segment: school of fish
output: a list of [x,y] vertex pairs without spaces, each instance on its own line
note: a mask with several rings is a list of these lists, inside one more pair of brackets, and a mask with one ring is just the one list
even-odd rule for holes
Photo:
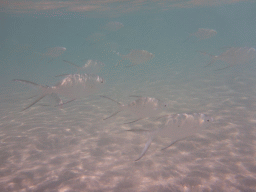
[[[164,120],[164,123],[161,124],[158,129],[152,131],[144,130],[148,135],[148,139],[140,155],[134,160],[136,161],[140,160],[146,153],[152,142],[156,136],[162,136],[170,138],[170,144],[162,149],[162,150],[166,149],[181,140],[194,135],[203,131],[205,127],[208,127],[213,120],[213,118],[206,114],[198,113],[186,114],[188,113],[178,114],[171,114],[159,116],[169,106],[163,101],[154,97],[140,96],[130,96],[136,99],[125,105],[115,100],[108,96],[101,95],[101,97],[115,102],[118,106],[118,110],[108,117],[106,113],[104,120],[110,119],[123,111],[127,112],[133,115],[136,119],[132,121],[126,122],[123,124],[129,124],[137,122],[146,118],[156,118],[155,121]],[[62,60],[66,63],[73,66],[77,69],[77,73],[73,74],[63,74],[58,76],[64,78],[53,86],[41,85],[30,81],[19,79],[15,79],[12,81],[23,83],[38,88],[39,92],[36,99],[21,111],[24,111],[29,109],[46,96],[52,97],[57,102],[57,106],[65,104],[80,98],[86,97],[90,95],[96,94],[100,87],[105,84],[105,80],[97,74],[105,65],[102,61],[88,59],[82,67],[68,60]],[[238,65],[244,65],[256,60],[256,52],[255,48],[249,47],[231,47],[219,55],[212,55],[205,52],[200,52],[210,56],[211,60],[207,67],[218,61],[222,61],[228,65],[217,70],[227,69],[227,68]],[[117,55],[121,57],[121,61],[126,60],[132,64],[125,67],[132,67],[137,65],[151,62],[156,55],[145,50],[131,49],[129,53],[125,55],[121,55],[118,51]],[[104,31],[111,32],[116,32],[125,26],[121,22],[111,21],[102,27],[103,31],[94,33],[85,39],[91,44],[96,43],[106,37],[105,36]],[[189,40],[191,37],[195,37],[200,40],[210,39],[217,35],[217,31],[213,29],[203,28],[199,28],[196,33],[191,33],[185,41]],[[47,50],[43,55],[54,58],[58,57],[66,51],[66,47],[54,47]],[[60,97],[61,96],[71,99],[65,102],[64,103]],[[139,130],[134,129],[130,129],[131,132],[136,132]]]

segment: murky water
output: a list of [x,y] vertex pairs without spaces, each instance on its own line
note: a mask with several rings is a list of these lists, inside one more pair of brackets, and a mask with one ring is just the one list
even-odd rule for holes
[[[4,9],[0,8],[0,25],[5,27],[1,30],[0,46],[0,191],[254,191],[256,187],[256,97],[255,58],[245,54],[223,54],[227,50],[241,50],[255,50],[256,38],[256,3],[248,1],[188,1],[147,1],[143,3],[100,2],[102,1],[86,2],[73,1],[60,2],[50,1],[46,3],[42,1],[30,2],[29,9],[27,2],[3,4]],[[48,87],[52,87],[66,77],[62,74],[76,74],[90,60],[104,65],[89,70],[93,77],[98,76],[104,78],[104,85],[95,91],[84,96],[80,87],[72,86],[65,87],[65,93],[59,94],[61,100],[66,101],[79,94],[74,101],[58,106],[49,96],[44,98],[23,112],[22,110],[33,102],[39,91],[32,87],[12,81],[12,79],[21,79]],[[144,102],[140,102],[138,108],[127,105],[139,98],[155,98],[157,102],[165,103],[164,108],[153,113],[154,103],[149,106]],[[183,42],[192,33],[202,28],[213,29],[218,32],[209,38],[192,37],[187,41]],[[125,110],[110,118],[105,118],[120,109],[119,105],[101,96],[106,96],[125,105]],[[131,54],[132,50],[139,50],[155,55],[144,61],[144,54]],[[211,66],[205,67],[211,58],[200,53],[204,52],[218,57]],[[197,114],[205,114],[212,120],[205,127],[201,127],[206,119]],[[170,127],[160,134],[159,129],[168,124],[165,117],[169,117]],[[138,160],[138,158],[150,139],[148,151]],[[87,91],[94,90],[93,84],[89,84]],[[120,60],[120,55],[128,58]],[[180,140],[169,146],[176,139]],[[40,53],[48,53],[44,57]],[[193,129],[201,129],[193,133]],[[230,67],[217,71],[226,66]]]

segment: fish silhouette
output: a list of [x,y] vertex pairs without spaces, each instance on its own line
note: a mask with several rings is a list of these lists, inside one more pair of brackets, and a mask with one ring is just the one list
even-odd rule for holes
[[97,60],[87,60],[85,64],[81,67],[69,61],[65,60],[62,60],[65,62],[77,68],[78,72],[81,73],[81,72],[83,73],[85,72],[87,74],[95,74],[99,73],[99,71],[106,65],[102,62]]
[[[13,81],[27,84],[37,88],[41,91],[41,93],[37,99],[32,103],[28,106],[21,111],[23,111],[29,108],[38,102],[46,96],[48,95],[55,99],[59,106],[70,102],[75,100],[76,99],[84,97],[94,93],[100,87],[98,86],[102,84],[105,82],[104,79],[96,75],[90,74],[68,74],[70,75],[65,75],[66,77],[55,85],[56,86],[46,86],[38,84],[35,83],[30,81],[18,79],[14,79]],[[73,98],[71,100],[64,103],[62,101],[59,97],[58,94],[62,95],[65,97]]]
[[46,52],[42,53],[38,52],[33,52],[36,54],[41,56],[40,61],[41,61],[45,58],[51,59],[47,62],[49,63],[55,59],[56,58],[63,54],[66,50],[66,48],[64,47],[53,47],[51,48],[47,48]]
[[212,55],[205,52],[199,52],[208,55],[212,58],[209,64],[208,63],[205,67],[212,65],[214,63],[219,60],[225,62],[229,64],[228,66],[215,70],[216,71],[222,70],[228,68],[232,66],[246,64],[251,62],[256,59],[256,49],[252,47],[251,48],[247,47],[231,47],[219,55]]
[[154,54],[149,52],[145,50],[131,50],[129,54],[125,55],[121,55],[122,54],[116,53],[120,56],[121,56],[122,60],[120,61],[119,62],[116,66],[118,66],[121,61],[125,59],[129,60],[132,64],[125,67],[130,67],[140,64],[150,61],[155,56]]
[[[209,125],[209,123],[213,122],[213,118],[207,115],[200,113],[195,113],[191,114],[183,113],[184,114],[167,115],[163,116],[166,120],[166,122],[162,125],[158,129],[151,132],[147,132],[149,133],[149,138],[142,151],[138,158],[134,161],[137,161],[141,159],[145,154],[150,146],[154,138],[158,135],[168,137],[173,142],[169,145],[161,149],[163,150],[166,149],[179,141],[191,136],[192,136],[201,131]],[[137,131],[135,130],[128,130],[131,131]]]
[[104,120],[108,119],[114,116],[120,112],[123,111],[128,111],[137,117],[139,118],[131,122],[125,123],[124,124],[134,123],[135,122],[148,117],[153,117],[157,115],[161,112],[163,108],[167,107],[167,104],[162,101],[161,101],[158,99],[150,97],[130,96],[131,97],[135,97],[139,98],[135,100],[126,105],[124,105],[106,96],[102,96],[100,97],[106,98],[112,101],[117,103],[119,106],[119,110],[114,113],[108,117],[104,118]]
[[193,36],[200,40],[204,40],[212,37],[216,35],[217,33],[217,31],[213,29],[201,28],[199,28],[197,32],[193,33],[192,32],[189,36],[184,42],[188,41],[192,36],[193,38]]
[[48,48],[47,50],[43,55],[50,57],[58,57],[63,54],[66,50],[66,48],[64,47],[55,47],[51,48]]

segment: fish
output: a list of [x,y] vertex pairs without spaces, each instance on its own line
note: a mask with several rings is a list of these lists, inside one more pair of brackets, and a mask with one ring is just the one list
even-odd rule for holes
[[149,52],[145,50],[131,50],[129,54],[125,55],[122,55],[118,53],[118,55],[123,59],[115,66],[118,66],[121,61],[125,59],[129,60],[132,64],[125,67],[130,67],[140,64],[147,62],[154,58],[155,56],[154,54]]
[[51,59],[47,62],[49,63],[55,59],[53,58],[56,58],[63,54],[67,49],[64,47],[54,47],[50,48],[47,48],[46,52],[42,53],[38,52],[33,52],[41,56],[40,61],[44,59],[45,58],[49,58]]
[[188,41],[192,36],[194,36],[200,40],[203,40],[208,39],[216,35],[217,33],[217,31],[213,29],[201,28],[199,28],[197,32],[193,33],[192,32],[189,36],[184,42]]
[[133,101],[126,105],[122,104],[121,103],[110,98],[106,96],[101,95],[100,97],[105,98],[117,103],[119,106],[119,110],[117,111],[111,115],[103,119],[104,120],[106,120],[114,116],[120,112],[123,111],[127,111],[139,118],[135,120],[130,122],[125,123],[123,124],[128,124],[133,123],[145,118],[149,117],[153,117],[161,113],[163,109],[167,107],[168,105],[164,102],[158,99],[150,97],[132,96],[129,97],[137,97],[137,99]]
[[[105,83],[104,79],[96,75],[90,74],[68,74],[64,79],[60,81],[54,86],[41,85],[30,81],[18,79],[13,79],[14,82],[18,82],[30,85],[33,87],[38,88],[41,92],[36,100],[28,106],[23,109],[22,111],[24,111],[28,109],[35,104],[48,95],[52,97],[58,103],[57,106],[62,106],[62,105],[70,102],[76,100],[76,99],[85,97],[94,93],[98,90],[99,86]],[[71,98],[72,99],[64,103],[63,102],[58,95],[62,95],[62,96]]]
[[120,22],[115,21],[111,21],[107,23],[103,28],[104,30],[111,31],[111,32],[116,31],[122,28],[123,27],[125,26]]
[[215,70],[216,71],[222,70],[236,65],[240,65],[249,63],[256,59],[256,49],[252,47],[231,47],[219,55],[212,55],[205,52],[199,52],[211,57],[212,58],[210,62],[204,67],[207,67],[219,60],[225,62],[229,64],[225,67]]
[[67,49],[64,47],[54,47],[52,48],[48,48],[46,52],[45,51],[44,55],[50,57],[55,57],[53,58],[58,57],[64,53]]
[[[211,124],[210,123],[214,121],[214,119],[208,115],[200,113],[191,113],[193,114],[181,113],[183,114],[178,114],[166,115],[160,118],[165,118],[165,123],[162,125],[157,129],[149,133],[149,137],[141,153],[137,159],[134,160],[137,161],[141,159],[145,154],[150,146],[154,138],[158,135],[164,137],[169,137],[172,142],[167,146],[161,149],[164,150],[168,148],[179,141],[191,136],[192,136],[202,131],[207,127]],[[133,130],[128,130],[131,131]]]
[[99,72],[101,68],[105,66],[106,65],[102,62],[97,60],[87,60],[85,64],[81,67],[69,61],[65,60],[62,60],[65,62],[71,65],[76,67],[78,71],[78,72],[82,72],[88,74],[97,74]]

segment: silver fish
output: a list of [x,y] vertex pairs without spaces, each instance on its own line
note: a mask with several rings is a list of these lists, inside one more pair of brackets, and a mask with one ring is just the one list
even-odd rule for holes
[[132,123],[138,121],[147,117],[153,117],[157,115],[161,112],[163,108],[167,107],[167,104],[162,101],[161,101],[158,99],[150,97],[130,96],[131,97],[137,97],[139,98],[131,102],[127,105],[124,105],[106,96],[102,96],[100,97],[106,98],[115,102],[119,105],[119,110],[108,117],[103,120],[105,120],[110,118],[122,111],[128,111],[137,117],[139,118],[131,122],[125,123],[126,124]]
[[64,47],[53,47],[51,48],[47,48],[46,52],[45,53],[35,52],[34,53],[41,56],[40,61],[41,61],[46,58],[50,58],[51,59],[47,62],[49,63],[55,59],[56,58],[63,54],[67,49]]
[[135,161],[137,161],[141,159],[145,154],[154,138],[158,135],[163,137],[167,137],[171,139],[172,143],[166,147],[162,148],[162,150],[166,149],[175,143],[181,140],[200,132],[201,131],[205,129],[212,121],[213,123],[213,118],[201,113],[197,113],[189,114],[184,113],[182,114],[168,115],[164,116],[166,119],[166,123],[163,125],[158,129],[151,132],[150,132],[148,141],[147,142],[140,155]]
[[81,67],[69,61],[65,60],[62,60],[65,62],[71,65],[76,67],[78,71],[78,72],[82,72],[88,74],[95,74],[99,73],[99,71],[106,65],[102,62],[97,60],[87,60],[85,64]]
[[[90,74],[91,75],[85,74],[68,74],[70,75],[65,75],[66,77],[55,85],[56,86],[46,86],[37,84],[29,81],[19,79],[15,79],[12,81],[28,84],[40,89],[41,93],[37,99],[31,104],[22,110],[23,111],[29,108],[48,95],[54,98],[58,103],[58,105],[62,105],[70,102],[75,100],[76,99],[88,96],[89,95],[94,93],[98,90],[99,86],[106,82],[105,81],[104,79],[96,75]],[[61,99],[59,98],[58,94],[62,95],[65,97],[73,98],[70,101],[63,103]]]
[[245,64],[249,63],[256,59],[256,49],[252,47],[251,48],[247,47],[232,47],[230,48],[229,48],[224,52],[222,54],[215,56],[204,52],[200,52],[202,53],[210,56],[212,59],[209,64],[206,65],[206,67],[211,65],[218,60],[223,61],[229,64],[228,66],[215,70],[216,71],[228,68],[232,66]]
[[119,60],[119,64],[121,61],[125,59],[129,60],[132,64],[127,66],[128,67],[130,67],[140,64],[150,61],[155,56],[154,54],[149,52],[145,50],[131,50],[129,54],[125,55],[122,55],[118,53],[119,57],[120,55],[122,59],[120,62]]
[[200,40],[204,40],[212,37],[216,35],[217,33],[217,31],[213,29],[201,28],[199,28],[197,32],[190,34],[189,36],[184,42],[188,41],[192,36],[194,36]]
[[45,56],[54,57],[58,57],[66,51],[66,48],[64,47],[55,47],[51,48],[48,48],[46,53],[44,53]]

